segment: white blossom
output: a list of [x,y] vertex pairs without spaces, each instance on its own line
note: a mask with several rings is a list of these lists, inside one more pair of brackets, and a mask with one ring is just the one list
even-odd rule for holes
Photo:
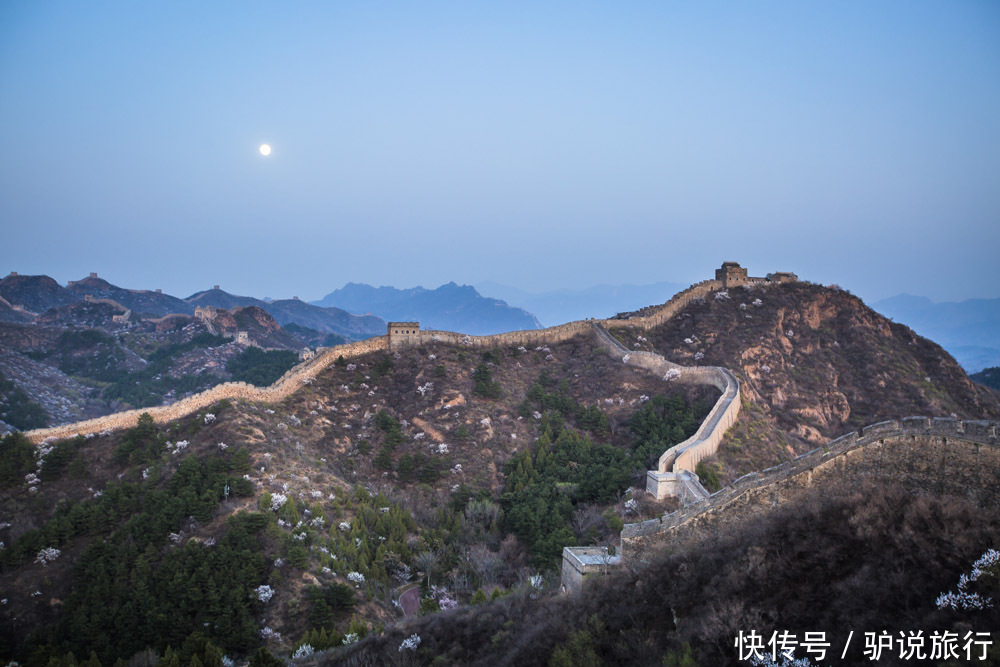
[[347,531],[351,529],[351,524],[348,522],[341,522],[338,527],[341,532],[343,532]]
[[298,648],[292,655],[292,659],[296,659],[310,656],[314,653],[314,649],[309,643],[300,645]]
[[218,445],[219,449],[224,451],[225,450],[229,447],[228,446],[227,444],[223,442],[219,442]]
[[967,575],[963,573],[959,579],[957,592],[951,592],[940,594],[936,600],[936,604],[939,609],[948,608],[956,610],[980,610],[993,606],[992,598],[982,596],[978,593],[968,591],[968,586],[978,580],[984,573],[984,568],[993,568],[1000,572],[1000,551],[990,548],[973,564],[971,572]]
[[673,381],[677,379],[681,376],[681,371],[675,368],[671,368],[666,372],[664,376],[664,380],[669,381]]
[[207,413],[204,418],[204,422],[205,424],[209,424],[215,421],[216,419],[215,415],[211,413]]
[[350,645],[358,642],[359,638],[358,633],[349,633],[344,636],[342,643],[344,645]]
[[44,567],[47,563],[55,561],[61,554],[60,550],[52,547],[48,547],[39,551],[34,562],[40,564]]
[[[280,510],[283,505],[287,502],[287,496],[283,494],[273,494],[271,501],[271,510],[276,511]],[[287,485],[283,485],[286,487],[287,491]]]
[[272,598],[274,594],[274,590],[268,585],[260,585],[255,589],[255,593],[258,600],[262,602],[268,602]]
[[445,443],[441,443],[437,445],[437,452],[440,454],[446,454],[449,452],[449,448],[447,444]]
[[402,642],[399,647],[398,651],[401,652],[404,650],[408,650],[415,651],[421,642],[421,637],[417,634],[413,634]]
[[352,582],[356,584],[360,584],[365,582],[365,578],[364,575],[356,571],[352,571],[347,574],[347,579]]

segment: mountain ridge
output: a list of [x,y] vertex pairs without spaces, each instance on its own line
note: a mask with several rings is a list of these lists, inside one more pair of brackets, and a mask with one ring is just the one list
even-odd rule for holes
[[464,333],[472,335],[486,335],[510,331],[542,328],[538,319],[525,309],[510,306],[504,301],[483,296],[472,285],[459,285],[453,281],[432,289],[417,286],[412,288],[397,288],[390,286],[375,287],[367,284],[350,282],[312,303],[319,306],[336,306],[354,313],[367,312],[375,314],[388,321],[421,321],[423,328]]

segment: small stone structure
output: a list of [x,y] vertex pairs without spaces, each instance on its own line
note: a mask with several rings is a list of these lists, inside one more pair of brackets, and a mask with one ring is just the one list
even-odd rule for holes
[[420,329],[419,322],[387,322],[387,333],[389,341],[389,348],[395,350],[410,345],[419,343],[419,339]]
[[765,278],[748,276],[748,271],[736,262],[728,261],[722,264],[721,268],[715,271],[716,281],[720,283],[723,289],[750,285],[773,284],[795,282],[799,279],[796,274],[789,272],[781,272],[769,273]]
[[564,547],[561,574],[561,590],[565,593],[576,593],[581,590],[586,577],[593,574],[606,574],[612,568],[621,564],[621,555],[611,555],[607,547]]
[[8,276],[9,277],[16,277],[19,275],[18,272],[14,271],[11,271]]
[[316,352],[309,348],[305,348],[299,352],[299,357],[300,361],[306,361],[312,359],[316,356]]
[[722,283],[723,288],[727,289],[731,287],[741,286],[747,284],[748,280],[748,271],[736,262],[727,261],[723,263],[721,268],[715,271],[716,280]]
[[237,331],[236,341],[238,344],[246,346],[251,344],[248,332],[246,331]]

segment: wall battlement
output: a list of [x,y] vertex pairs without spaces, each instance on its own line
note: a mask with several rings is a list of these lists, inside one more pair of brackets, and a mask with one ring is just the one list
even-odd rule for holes
[[[128,411],[80,422],[26,432],[31,441],[38,442],[50,437],[62,438],[71,436],[132,427],[142,412],[150,412],[158,423],[183,417],[223,398],[271,402],[282,400],[299,388],[303,380],[315,376],[340,356],[350,358],[378,350],[396,350],[431,343],[447,343],[479,348],[513,345],[536,346],[559,342],[594,331],[593,323],[607,328],[636,326],[648,330],[669,319],[694,300],[722,288],[722,282],[715,280],[706,280],[691,286],[662,305],[643,309],[640,313],[603,320],[580,320],[544,329],[519,331],[485,336],[474,336],[451,332],[419,329],[419,323],[411,323],[416,333],[394,336],[390,323],[387,335],[326,349],[295,367],[269,388],[243,386],[239,383],[225,383],[167,406]],[[663,358],[643,360],[648,353],[632,353],[633,365],[671,364]],[[200,306],[195,308],[195,317],[210,325],[215,309]],[[699,374],[718,374],[716,370],[688,369],[691,380]]]
[[911,417],[877,423],[839,437],[825,445],[768,470],[748,474],[708,498],[656,519],[625,525],[621,535],[623,552],[640,552],[690,523],[715,521],[725,514],[743,515],[757,508],[772,507],[788,497],[791,491],[807,487],[822,477],[870,478],[889,477],[911,481],[923,487],[945,492],[974,493],[992,504],[1000,504],[1000,426],[997,422]]

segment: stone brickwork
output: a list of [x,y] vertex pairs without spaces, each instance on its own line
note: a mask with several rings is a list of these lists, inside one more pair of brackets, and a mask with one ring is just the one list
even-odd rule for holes
[[590,575],[597,574],[606,574],[610,569],[619,566],[621,561],[620,555],[611,555],[607,547],[564,547],[561,573],[561,590],[565,593],[579,593],[582,589],[584,580]]
[[303,385],[305,381],[316,376],[341,356],[348,358],[388,349],[388,337],[382,336],[358,342],[323,349],[321,354],[292,368],[270,387],[261,388],[241,382],[228,382],[181,400],[171,405],[132,410],[66,425],[29,431],[26,435],[30,441],[37,443],[51,437],[64,438],[110,430],[116,430],[133,427],[142,413],[149,412],[156,423],[165,423],[194,413],[223,399],[275,403],[288,397]]
[[626,524],[621,534],[623,557],[632,562],[681,532],[704,530],[719,522],[739,521],[793,499],[801,490],[824,479],[866,480],[897,480],[913,487],[937,493],[950,493],[971,496],[988,507],[1000,507],[1000,445],[997,438],[1000,426],[995,422],[914,417],[878,423],[840,437],[789,462],[761,472],[748,474],[706,499],[659,518],[635,524]]
[[641,351],[629,351],[600,324],[593,323],[599,339],[613,355],[619,355],[624,363],[643,368],[676,382],[712,385],[721,391],[720,397],[693,436],[665,451],[659,458],[657,469],[647,472],[647,491],[659,499],[670,496],[681,498],[682,502],[694,501],[708,495],[694,475],[697,463],[715,453],[724,435],[737,419],[741,405],[739,380],[727,369],[719,367],[685,367],[669,361],[656,353]]

